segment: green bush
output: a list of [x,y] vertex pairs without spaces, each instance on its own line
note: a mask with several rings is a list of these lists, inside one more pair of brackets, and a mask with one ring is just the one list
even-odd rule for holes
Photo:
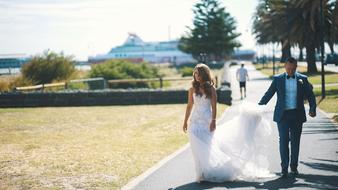
[[70,83],[66,84],[68,85],[67,87],[68,89],[77,90],[88,90],[89,88],[89,87],[88,83],[82,82],[78,82],[74,83]]
[[66,80],[72,75],[75,70],[75,65],[74,67],[75,62],[72,56],[66,56],[62,53],[58,54],[54,52],[46,51],[41,55],[34,56],[30,62],[22,66],[21,71],[24,78],[34,82],[34,84],[43,84],[50,83],[54,81],[59,81]]
[[[142,63],[133,63],[126,60],[110,60],[100,64],[92,65],[92,68],[90,72],[90,77],[93,78],[98,77],[102,77],[107,80],[118,79],[135,79],[152,78],[159,77],[158,69],[154,66],[144,62]],[[126,88],[151,87],[153,88],[157,86],[154,83],[140,82],[137,83],[133,82],[131,83],[127,83],[113,84],[109,86],[112,88]]]
[[193,68],[189,67],[184,67],[180,69],[179,70],[180,74],[181,72],[182,77],[188,76],[192,76],[193,72]]

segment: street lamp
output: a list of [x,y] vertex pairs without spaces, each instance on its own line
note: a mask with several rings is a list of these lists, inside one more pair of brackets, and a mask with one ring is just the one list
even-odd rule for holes
[[201,63],[207,64],[206,63],[206,53],[200,53],[200,59]]
[[272,57],[273,65],[273,75],[275,75],[275,52],[274,41],[272,44],[272,49],[273,53]]
[[323,100],[326,96],[325,91],[325,82],[324,59],[324,39],[323,35],[324,25],[323,5],[323,0],[320,0],[320,32],[320,36],[321,56],[321,72],[322,90],[322,98]]
[[[272,58],[273,66],[272,71],[273,69],[273,75],[275,75],[275,55],[274,42],[272,42]],[[270,4],[271,3],[267,1],[269,0],[265,0],[265,8],[268,13],[272,12],[271,11]]]

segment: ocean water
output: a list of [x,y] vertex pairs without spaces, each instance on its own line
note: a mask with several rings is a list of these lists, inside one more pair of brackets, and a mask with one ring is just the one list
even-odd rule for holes
[[[20,68],[0,68],[0,75],[16,74],[19,74],[20,72]],[[75,68],[79,70],[90,70],[91,68],[91,66],[89,65],[76,65]]]

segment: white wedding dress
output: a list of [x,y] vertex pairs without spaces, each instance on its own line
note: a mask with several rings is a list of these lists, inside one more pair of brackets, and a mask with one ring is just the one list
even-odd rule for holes
[[272,176],[268,170],[268,162],[264,153],[264,148],[266,136],[270,134],[270,127],[267,121],[262,118],[260,108],[254,104],[245,101],[241,104],[236,106],[232,106],[224,112],[221,118],[216,121],[216,131],[210,132],[209,127],[212,115],[211,104],[211,100],[204,95],[200,96],[193,93],[194,103],[189,122],[188,131],[191,149],[194,157],[197,181],[204,181],[218,182],[253,179]]

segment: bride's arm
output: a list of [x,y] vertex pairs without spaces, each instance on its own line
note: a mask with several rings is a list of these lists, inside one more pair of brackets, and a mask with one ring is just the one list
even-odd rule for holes
[[183,127],[183,131],[186,132],[187,130],[187,122],[190,115],[193,104],[193,88],[190,88],[188,92],[188,104],[187,102],[185,117]]
[[214,131],[216,128],[216,122],[217,106],[217,95],[216,91],[214,87],[212,87],[211,99],[212,113],[212,120],[210,124],[210,131]]

